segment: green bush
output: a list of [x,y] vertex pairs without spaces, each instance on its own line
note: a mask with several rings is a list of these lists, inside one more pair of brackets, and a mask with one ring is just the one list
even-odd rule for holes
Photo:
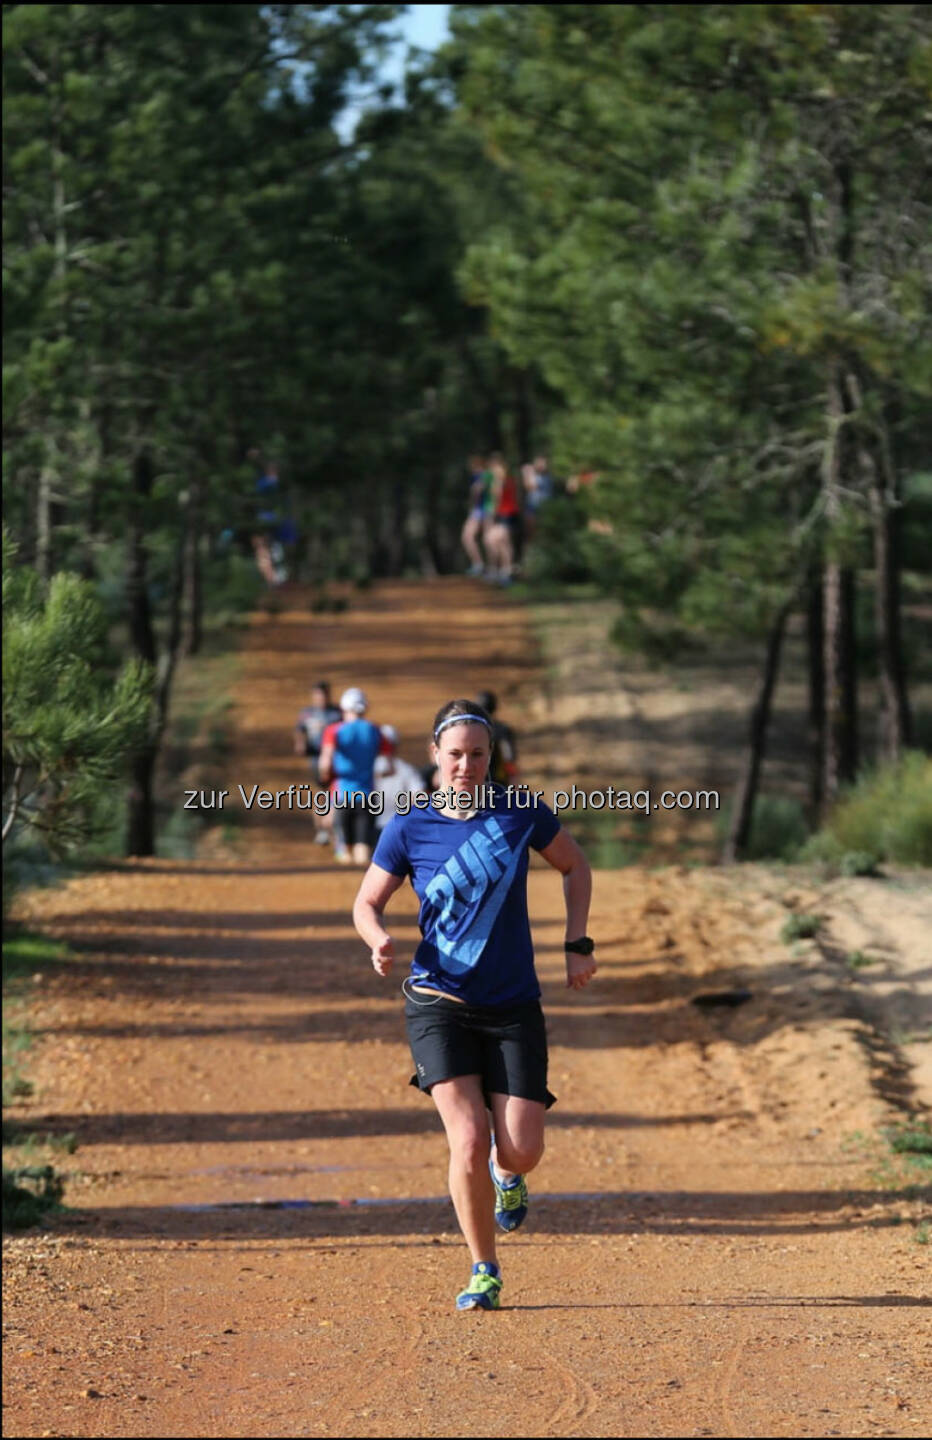
[[825,861],[837,865],[845,874],[870,874],[880,861],[932,866],[932,759],[915,751],[908,752],[897,765],[880,767],[865,774],[837,803],[825,827],[810,839],[802,851],[801,859]]
[[255,609],[266,589],[265,582],[258,572],[254,558],[244,556],[232,550],[211,558],[206,568],[205,581],[206,611],[208,615],[216,615],[227,612],[235,616]]
[[109,664],[106,614],[92,587],[77,576],[59,572],[46,585],[30,568],[16,564],[16,548],[3,530],[3,767],[4,851],[26,831],[39,835],[52,856],[63,856],[93,836],[101,811],[96,803],[107,785],[121,778],[128,758],[148,734],[153,677],[151,668],[131,659],[114,678]]
[[798,913],[794,913],[788,917],[780,932],[781,939],[788,944],[800,939],[812,938],[817,934],[821,924],[821,919],[818,915]]
[[932,1129],[928,1124],[917,1118],[914,1122],[897,1127],[893,1127],[887,1132],[890,1145],[898,1153],[932,1156]]
[[591,568],[586,549],[586,516],[582,505],[574,495],[558,494],[546,502],[538,512],[534,536],[526,551],[523,573],[531,584],[573,583],[591,578]]
[[49,1211],[59,1208],[63,1194],[63,1181],[51,1165],[21,1167],[10,1171],[4,1168],[2,1172],[2,1222],[4,1230],[27,1228],[38,1224]]
[[[790,796],[760,793],[755,800],[747,850],[745,858],[752,861],[771,860],[793,861],[807,840],[808,829],[802,804]],[[716,822],[716,830],[721,840],[727,835],[731,819],[731,805],[719,812]]]

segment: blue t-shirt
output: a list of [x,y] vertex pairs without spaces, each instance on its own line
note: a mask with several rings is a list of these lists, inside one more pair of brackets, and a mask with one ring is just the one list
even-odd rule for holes
[[536,976],[527,907],[528,849],[544,850],[556,837],[561,825],[550,808],[542,803],[519,809],[513,792],[511,808],[507,806],[505,789],[493,787],[494,805],[480,810],[473,819],[456,820],[431,808],[393,816],[381,834],[372,863],[399,877],[409,877],[420,903],[419,924],[423,938],[415,951],[411,978],[478,1006],[506,1006],[539,998],[540,990]]
[[333,772],[338,797],[360,791],[368,794],[373,788],[373,767],[382,743],[382,736],[378,727],[365,719],[359,718],[342,723],[336,730],[333,760]]

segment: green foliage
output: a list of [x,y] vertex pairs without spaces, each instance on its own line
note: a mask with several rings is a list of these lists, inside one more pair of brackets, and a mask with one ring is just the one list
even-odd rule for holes
[[556,584],[572,584],[589,579],[591,572],[591,561],[587,549],[586,512],[581,501],[573,495],[558,494],[544,504],[538,512],[533,545],[529,548],[525,571],[526,578],[533,584],[546,588]]
[[[32,1094],[33,1086],[20,1069],[22,1057],[31,1045],[32,1035],[23,1026],[23,1010],[32,979],[47,968],[58,964],[68,956],[68,949],[63,942],[18,929],[4,934],[2,952],[3,1013],[2,1040],[2,1101],[4,1109]],[[58,1136],[52,1140],[38,1133],[26,1132],[4,1121],[3,1130],[4,1161],[3,1172],[3,1228],[22,1228],[39,1223],[45,1214],[59,1205],[63,1191],[63,1183],[50,1164],[34,1164],[35,1152],[50,1148],[66,1149],[71,1154],[77,1146],[74,1134]],[[15,1148],[13,1163],[6,1165],[8,1145]]]
[[41,1224],[46,1215],[60,1208],[64,1190],[63,1181],[51,1165],[27,1166],[9,1170],[4,1168],[2,1174],[2,1221],[4,1231],[28,1228]]
[[893,1128],[887,1133],[889,1142],[894,1151],[898,1153],[919,1155],[932,1157],[932,1131],[928,1123],[918,1121]]
[[845,958],[845,962],[848,967],[855,971],[869,966],[878,962],[875,958],[867,955],[863,952],[859,950],[848,953]]
[[212,558],[205,575],[208,614],[215,623],[223,615],[230,624],[242,613],[255,609],[263,592],[263,583],[253,560],[233,552]]
[[[745,858],[749,860],[772,860],[791,861],[796,858],[808,835],[808,828],[802,804],[790,796],[764,792],[755,797],[750,835]],[[717,831],[722,838],[727,834],[731,819],[730,806],[722,810],[717,818]]]
[[919,752],[908,752],[898,765],[878,767],[866,773],[842,797],[834,809],[825,827],[806,844],[801,859],[829,862],[848,874],[870,874],[881,861],[907,865],[932,865],[932,759]]
[[[584,503],[604,533],[584,550],[588,571],[623,605],[616,638],[624,645],[669,658],[698,630],[722,637],[763,637],[813,566],[832,558],[870,565],[867,476],[894,455],[904,475],[926,460],[932,361],[927,315],[932,292],[923,253],[932,220],[926,179],[932,160],[927,88],[932,22],[925,6],[734,7],[463,5],[452,10],[462,119],[484,136],[489,152],[522,195],[520,223],[507,214],[475,237],[460,268],[463,283],[517,363],[532,357],[564,408],[554,414],[551,441],[558,469],[600,472]],[[846,375],[844,434],[826,402],[828,379],[843,358]],[[919,486],[904,513],[908,551],[918,558],[924,538]],[[837,444],[844,484],[831,516],[825,503],[824,476]]]
[[3,752],[4,842],[18,825],[39,830],[53,853],[70,849],[92,832],[91,811],[104,786],[120,777],[126,758],[145,737],[149,716],[152,678],[147,668],[135,660],[124,665],[114,680],[107,679],[106,621],[91,585],[73,575],[55,574],[46,592],[33,572],[18,565],[4,531],[3,614]]
[[790,944],[797,940],[815,938],[821,926],[821,917],[813,914],[794,913],[788,917],[781,928],[780,937],[785,943]]
[[16,929],[14,933],[4,935],[2,943],[2,980],[4,985],[31,975],[41,966],[57,963],[64,959],[68,952],[63,942],[46,936]]

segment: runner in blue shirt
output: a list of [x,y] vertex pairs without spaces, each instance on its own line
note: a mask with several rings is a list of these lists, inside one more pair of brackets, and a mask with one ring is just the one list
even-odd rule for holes
[[486,784],[491,756],[492,720],[474,701],[455,700],[442,707],[434,721],[432,753],[440,770],[441,788],[429,805],[392,818],[384,829],[354,905],[355,928],[370,948],[374,970],[386,977],[395,961],[394,942],[382,919],[388,901],[408,877],[420,901],[419,925],[422,937],[404,984],[406,1026],[416,1070],[411,1082],[431,1095],[444,1124],[450,1151],[449,1191],[473,1260],[473,1277],[456,1302],[458,1310],[497,1309],[502,1282],[495,1249],[495,1225],[508,1232],[519,1227],[528,1212],[526,1176],[543,1154],[545,1113],[554,1098],[547,1089],[547,1043],[528,920],[526,889],[529,848],[535,849],[565,878],[567,986],[581,990],[596,972],[592,942],[586,934],[592,875],[583,853],[544,803],[518,805],[517,793]]
[[368,865],[371,857],[374,832],[374,815],[368,804],[374,785],[374,763],[380,753],[388,754],[388,746],[378,727],[363,718],[369,705],[364,692],[357,687],[351,687],[342,693],[340,701],[341,721],[328,725],[322,736],[319,767],[321,781],[330,786],[333,805],[334,858],[341,864],[353,862],[361,866]]

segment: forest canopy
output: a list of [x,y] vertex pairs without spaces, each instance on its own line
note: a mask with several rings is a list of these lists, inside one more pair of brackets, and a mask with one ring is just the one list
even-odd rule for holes
[[[133,752],[127,849],[152,852],[152,781],[178,656],[199,646],[205,611],[252,558],[250,537],[268,503],[297,577],[312,582],[460,570],[468,453],[502,451],[514,469],[543,450],[562,479],[584,472],[596,482],[556,496],[538,540],[550,580],[584,576],[618,601],[620,643],[668,655],[692,632],[758,643],[762,673],[751,716],[748,765],[728,847],[743,853],[785,627],[795,612],[810,628],[814,808],[824,811],[859,770],[857,596],[867,587],[881,710],[880,757],[894,762],[915,739],[902,615],[904,570],[922,570],[931,410],[932,16],[927,5],[452,5],[450,38],[435,55],[413,54],[400,88],[385,83],[381,65],[403,7],[388,5],[4,5],[4,519],[20,556],[46,587],[59,572],[75,573],[94,591],[122,648],[151,679],[149,721]],[[341,122],[350,101],[362,112],[352,136]]]

